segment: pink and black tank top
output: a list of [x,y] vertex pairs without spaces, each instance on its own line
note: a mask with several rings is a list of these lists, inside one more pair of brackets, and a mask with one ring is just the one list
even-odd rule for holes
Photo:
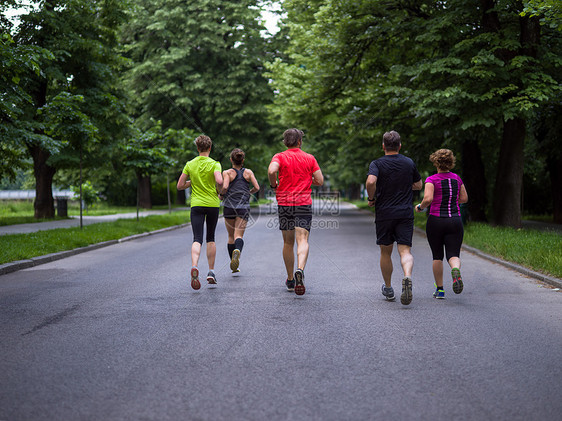
[[427,178],[425,182],[430,183],[434,185],[434,193],[433,200],[429,209],[429,214],[438,217],[453,217],[460,216],[460,211],[458,202],[459,198],[460,189],[463,183],[460,177],[454,173],[449,172],[445,173],[437,173]]

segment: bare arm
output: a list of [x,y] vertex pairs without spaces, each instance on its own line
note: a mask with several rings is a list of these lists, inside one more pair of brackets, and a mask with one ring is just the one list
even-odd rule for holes
[[188,175],[184,173],[182,173],[178,181],[177,186],[177,190],[184,190],[190,187],[191,185],[191,181],[187,179],[188,177]]
[[377,180],[377,176],[369,174],[366,181],[366,186],[368,197],[368,204],[370,207],[374,207],[375,202],[376,184]]
[[215,171],[214,174],[216,184],[217,192],[220,192],[222,188],[223,184],[223,177],[221,172],[219,171]]
[[322,186],[324,182],[324,178],[321,170],[319,168],[317,171],[313,172],[312,177],[312,185],[318,186]]
[[252,170],[246,169],[245,173],[247,172],[249,176],[250,180],[248,180],[252,183],[253,187],[250,191],[251,194],[258,192],[260,189],[260,187],[256,178]]
[[273,161],[269,164],[268,171],[268,177],[270,185],[273,188],[277,188],[278,184],[277,181],[277,177],[279,170],[280,166],[278,162],[274,161]]
[[425,186],[424,192],[424,196],[421,203],[416,206],[415,208],[417,212],[420,212],[426,208],[432,203],[434,195],[434,185],[431,183],[426,183]]
[[229,187],[230,181],[230,170],[226,170],[222,172],[223,182],[222,187],[219,191],[219,195],[225,195]]
[[422,186],[422,181],[421,179],[417,182],[413,183],[412,188],[412,190],[417,191],[417,190],[421,190]]
[[460,189],[459,196],[459,203],[467,203],[468,201],[468,195],[464,184],[462,184]]

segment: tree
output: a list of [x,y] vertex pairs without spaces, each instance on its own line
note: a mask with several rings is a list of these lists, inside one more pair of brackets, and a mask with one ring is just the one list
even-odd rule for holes
[[258,19],[260,11],[257,0],[228,1],[222,0],[136,0],[132,12],[132,17],[121,33],[126,54],[131,61],[131,66],[125,77],[125,83],[133,101],[133,114],[141,129],[147,129],[153,120],[161,121],[163,129],[189,129],[195,132],[208,134],[214,141],[218,160],[228,156],[233,146],[271,139],[268,127],[266,105],[272,101],[272,92],[264,75],[264,62],[268,59],[265,40],[259,32],[265,29]]
[[[32,158],[36,181],[35,218],[48,218],[54,216],[52,192],[52,181],[58,165],[67,165],[71,155],[78,156],[80,151],[93,152],[96,148],[95,139],[100,146],[114,141],[128,124],[118,90],[114,84],[116,70],[121,60],[115,53],[116,40],[115,33],[116,27],[124,17],[122,3],[114,0],[87,1],[83,0],[46,0],[39,3],[37,10],[20,16],[22,22],[14,36],[17,45],[39,47],[47,50],[52,54],[47,61],[42,56],[38,62],[41,70],[39,75],[30,75],[22,86],[30,99],[19,119],[25,130],[14,139],[20,147],[25,147]],[[68,159],[56,155],[63,152]],[[72,114],[57,115],[61,111]],[[61,119],[66,119],[66,123],[61,124]]]

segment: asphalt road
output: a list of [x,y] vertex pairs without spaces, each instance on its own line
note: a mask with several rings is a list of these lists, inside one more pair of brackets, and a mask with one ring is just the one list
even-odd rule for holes
[[[430,250],[423,235],[414,235],[414,297],[411,306],[383,301],[372,215],[357,211],[331,208],[315,218],[305,282],[308,291],[301,298],[285,290],[280,237],[273,215],[260,214],[246,233],[240,274],[230,275],[222,218],[218,226],[217,287],[193,291],[189,285],[191,231],[189,227],[102,248],[0,277],[0,420],[493,420],[559,420],[562,409],[562,294],[532,279],[466,252],[462,254],[465,291],[456,296],[446,282],[446,300],[434,300]],[[396,254],[394,286],[399,295],[400,270]]]

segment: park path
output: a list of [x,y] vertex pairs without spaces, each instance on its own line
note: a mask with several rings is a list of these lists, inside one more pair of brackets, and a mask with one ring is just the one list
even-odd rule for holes
[[[79,227],[80,225],[80,220],[79,216],[73,216],[68,219],[64,219],[42,222],[0,226],[0,235],[15,234],[24,234],[53,229]],[[131,212],[129,213],[123,213],[97,216],[83,215],[82,220],[83,225],[89,225],[97,223],[113,221],[119,219],[133,219],[137,217],[137,212]],[[168,213],[168,210],[140,210],[138,216],[143,217],[151,215],[159,215]],[[186,210],[189,208],[174,208],[173,211]]]
[[[40,419],[185,420],[430,420],[558,420],[562,407],[559,397],[562,374],[562,295],[536,281],[469,253],[462,253],[465,291],[456,296],[446,284],[446,300],[434,301],[430,251],[423,235],[414,235],[414,299],[410,306],[385,301],[380,293],[381,283],[372,215],[341,204],[335,209],[325,209],[316,217],[310,240],[310,257],[306,272],[306,295],[299,297],[285,290],[280,237],[275,216],[264,206],[247,231],[240,275],[229,272],[224,225],[218,227],[217,287],[192,291],[188,278],[191,231],[188,227],[102,248],[0,277],[0,420]],[[398,260],[393,282],[399,291]]]

